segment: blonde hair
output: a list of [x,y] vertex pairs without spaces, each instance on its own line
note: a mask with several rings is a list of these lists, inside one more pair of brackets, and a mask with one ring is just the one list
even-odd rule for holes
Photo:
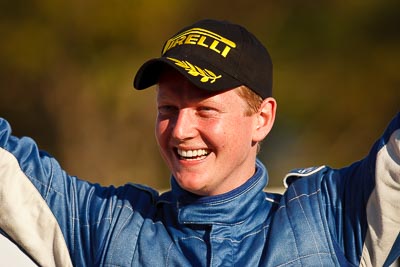
[[263,101],[262,97],[257,94],[245,85],[240,85],[238,92],[237,90],[238,95],[244,99],[248,105],[248,109],[244,112],[246,116],[250,116],[258,112],[261,105]]
[[[258,112],[260,108],[263,101],[262,97],[257,94],[248,87],[244,85],[241,85],[237,91],[238,95],[244,99],[248,105],[248,106],[245,112],[245,116],[250,116]],[[257,142],[257,154],[260,152],[261,148],[261,142]]]

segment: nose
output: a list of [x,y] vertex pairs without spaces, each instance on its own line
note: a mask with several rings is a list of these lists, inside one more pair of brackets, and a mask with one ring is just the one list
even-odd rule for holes
[[196,122],[195,117],[192,111],[188,109],[181,109],[178,114],[175,121],[172,126],[173,127],[172,131],[172,135],[174,139],[181,140],[187,140],[192,138],[196,136],[197,132],[196,127]]

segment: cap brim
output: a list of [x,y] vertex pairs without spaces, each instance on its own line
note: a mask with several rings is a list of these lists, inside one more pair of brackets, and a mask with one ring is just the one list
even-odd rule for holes
[[148,61],[143,64],[138,70],[134,79],[134,83],[133,84],[136,89],[140,90],[145,89],[158,83],[158,80],[164,65],[169,63],[162,59],[164,58],[156,58]]
[[[159,77],[165,66],[171,67],[178,71],[192,83],[201,89],[213,91],[221,91],[231,89],[242,85],[242,83],[229,75],[220,70],[213,71],[214,66],[207,66],[207,62],[198,61],[190,63],[182,59],[170,59],[166,57],[161,57],[159,58],[151,59],[143,64],[136,73],[133,84],[136,89],[140,90],[145,89],[158,83]],[[195,60],[192,57],[191,60]]]

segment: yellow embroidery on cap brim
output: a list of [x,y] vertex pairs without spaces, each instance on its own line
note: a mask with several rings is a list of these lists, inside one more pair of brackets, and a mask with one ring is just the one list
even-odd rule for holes
[[169,60],[174,61],[176,65],[186,70],[188,74],[189,74],[196,77],[198,76],[202,76],[201,77],[200,81],[204,83],[208,82],[213,83],[214,83],[217,79],[222,77],[222,75],[218,75],[218,76],[213,72],[207,69],[202,69],[198,66],[194,65],[187,61],[182,61],[174,58],[168,57],[167,57]]

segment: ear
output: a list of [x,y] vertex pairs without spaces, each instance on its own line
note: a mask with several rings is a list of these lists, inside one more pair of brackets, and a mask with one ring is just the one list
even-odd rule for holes
[[275,120],[277,104],[275,99],[271,97],[264,99],[259,109],[258,113],[255,114],[256,118],[256,122],[253,134],[253,141],[255,142],[259,142],[263,140],[268,134],[271,130],[273,126]]

